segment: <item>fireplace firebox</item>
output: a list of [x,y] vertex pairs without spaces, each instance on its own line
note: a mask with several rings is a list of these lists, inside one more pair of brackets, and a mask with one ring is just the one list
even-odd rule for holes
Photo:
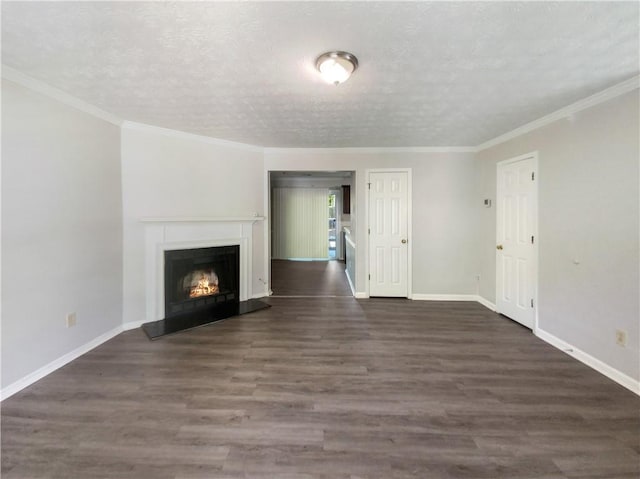
[[234,245],[181,250],[165,250],[165,318],[171,318],[204,310],[225,306],[237,305],[239,301],[239,245]]

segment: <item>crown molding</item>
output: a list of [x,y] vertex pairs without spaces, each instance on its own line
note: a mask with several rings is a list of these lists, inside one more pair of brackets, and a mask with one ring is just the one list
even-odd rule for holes
[[162,127],[125,120],[121,125],[123,129],[142,131],[149,132],[171,137],[192,140],[206,143],[218,146],[241,149],[247,151],[261,153],[265,150],[260,146],[220,139],[215,138]]
[[341,153],[362,154],[405,153],[474,153],[479,152],[555,122],[634,90],[640,88],[640,74],[554,112],[487,141],[475,147],[369,147],[301,148],[267,147],[231,141],[125,120],[8,66],[1,64],[2,78],[42,94],[81,111],[123,128],[153,132],[167,136],[193,140],[219,146],[242,149],[246,151],[268,154],[337,154]]
[[122,125],[123,120],[116,116],[67,93],[3,64],[1,66],[1,74],[2,78],[44,95],[76,109],[118,126]]
[[612,99],[622,95],[640,87],[640,74],[625,81],[608,88],[600,92],[562,108],[550,114],[540,118],[478,145],[474,150],[478,152],[507,141],[557,121],[571,116],[581,111]]
[[323,148],[297,148],[265,147],[264,150],[265,154],[280,154],[284,153],[291,154],[309,153],[320,154],[352,153],[357,154],[395,153],[472,153],[476,152],[476,147],[345,147]]

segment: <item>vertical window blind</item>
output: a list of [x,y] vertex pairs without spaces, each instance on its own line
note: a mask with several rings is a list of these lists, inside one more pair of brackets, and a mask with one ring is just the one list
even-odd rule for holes
[[325,188],[283,188],[279,187],[273,189],[272,202],[272,258],[277,259],[328,259],[328,202],[329,190]]

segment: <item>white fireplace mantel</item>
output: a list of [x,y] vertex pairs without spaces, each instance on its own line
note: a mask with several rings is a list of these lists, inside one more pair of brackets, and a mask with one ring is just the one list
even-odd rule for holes
[[252,230],[254,222],[265,220],[260,215],[249,217],[184,217],[162,218],[144,218],[140,220],[145,226],[145,283],[146,321],[155,321],[165,318],[164,277],[164,252],[170,250],[199,248],[234,245],[238,245],[240,250],[240,301],[244,301],[252,297]]
[[143,223],[186,223],[190,222],[194,223],[209,222],[221,223],[228,222],[232,223],[241,222],[248,222],[252,223],[258,221],[262,221],[266,218],[262,216],[248,216],[246,217],[154,217],[142,218],[139,220]]

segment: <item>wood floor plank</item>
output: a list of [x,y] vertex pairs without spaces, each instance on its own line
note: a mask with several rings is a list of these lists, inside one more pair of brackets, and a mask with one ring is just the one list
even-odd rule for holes
[[640,476],[640,398],[535,337],[527,330],[475,303],[425,302],[391,299],[356,300],[350,297],[318,298],[269,298],[272,308],[150,342],[140,330],[126,331],[2,403],[2,477],[11,479],[78,478],[158,478],[163,479],[272,478],[339,479],[470,478],[539,479],[636,478]]
[[273,294],[277,296],[353,296],[345,274],[345,263],[338,261],[306,261],[272,260],[271,265],[271,283]]

